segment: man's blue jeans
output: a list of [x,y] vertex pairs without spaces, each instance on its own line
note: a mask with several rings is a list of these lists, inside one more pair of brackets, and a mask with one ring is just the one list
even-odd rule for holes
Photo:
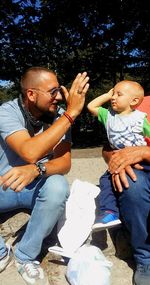
[[[42,243],[44,238],[50,234],[53,228],[57,222],[63,211],[65,206],[65,203],[69,195],[69,187],[67,182],[63,175],[53,175],[49,177],[36,180],[28,186],[19,192],[15,192],[8,188],[5,192],[0,186],[0,213],[4,213],[15,209],[24,208],[31,209],[32,211],[27,227],[23,236],[21,240],[16,247],[15,251],[15,255],[18,260],[22,261],[31,260],[35,260],[39,254],[41,250]],[[6,246],[1,236],[0,238],[0,258],[6,254]]]
[[[137,180],[138,181],[134,182],[128,177],[129,185],[129,189],[124,189],[124,191],[120,194],[119,199],[120,210],[123,220],[124,218],[125,223],[131,234],[131,242],[134,252],[135,260],[137,264],[146,265],[150,265],[150,172],[142,170],[134,170],[137,176]],[[143,284],[145,283],[140,283]]]

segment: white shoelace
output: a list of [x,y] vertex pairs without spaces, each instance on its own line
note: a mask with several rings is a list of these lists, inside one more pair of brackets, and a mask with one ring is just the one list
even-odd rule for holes
[[33,261],[35,262],[26,263],[24,266],[24,268],[27,273],[29,277],[34,278],[38,277],[40,274],[38,267],[39,264],[41,264],[37,261]]

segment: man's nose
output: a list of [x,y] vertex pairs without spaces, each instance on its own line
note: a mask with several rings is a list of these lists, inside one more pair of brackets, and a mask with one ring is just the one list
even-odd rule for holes
[[60,91],[58,91],[55,97],[56,100],[62,100],[63,99],[62,95]]

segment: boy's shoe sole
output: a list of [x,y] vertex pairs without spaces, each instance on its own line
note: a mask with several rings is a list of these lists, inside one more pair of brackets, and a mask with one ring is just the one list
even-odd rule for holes
[[106,223],[95,223],[92,227],[92,231],[101,231],[109,228],[116,227],[120,227],[122,223],[121,222],[119,219]]

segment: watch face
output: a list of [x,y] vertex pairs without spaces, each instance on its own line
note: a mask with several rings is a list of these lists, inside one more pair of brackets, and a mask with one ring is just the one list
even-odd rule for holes
[[40,171],[40,175],[44,175],[46,173],[46,169],[45,165],[41,162],[39,162],[38,165]]
[[40,165],[40,166],[43,172],[44,170],[45,172],[46,168],[42,162]]

